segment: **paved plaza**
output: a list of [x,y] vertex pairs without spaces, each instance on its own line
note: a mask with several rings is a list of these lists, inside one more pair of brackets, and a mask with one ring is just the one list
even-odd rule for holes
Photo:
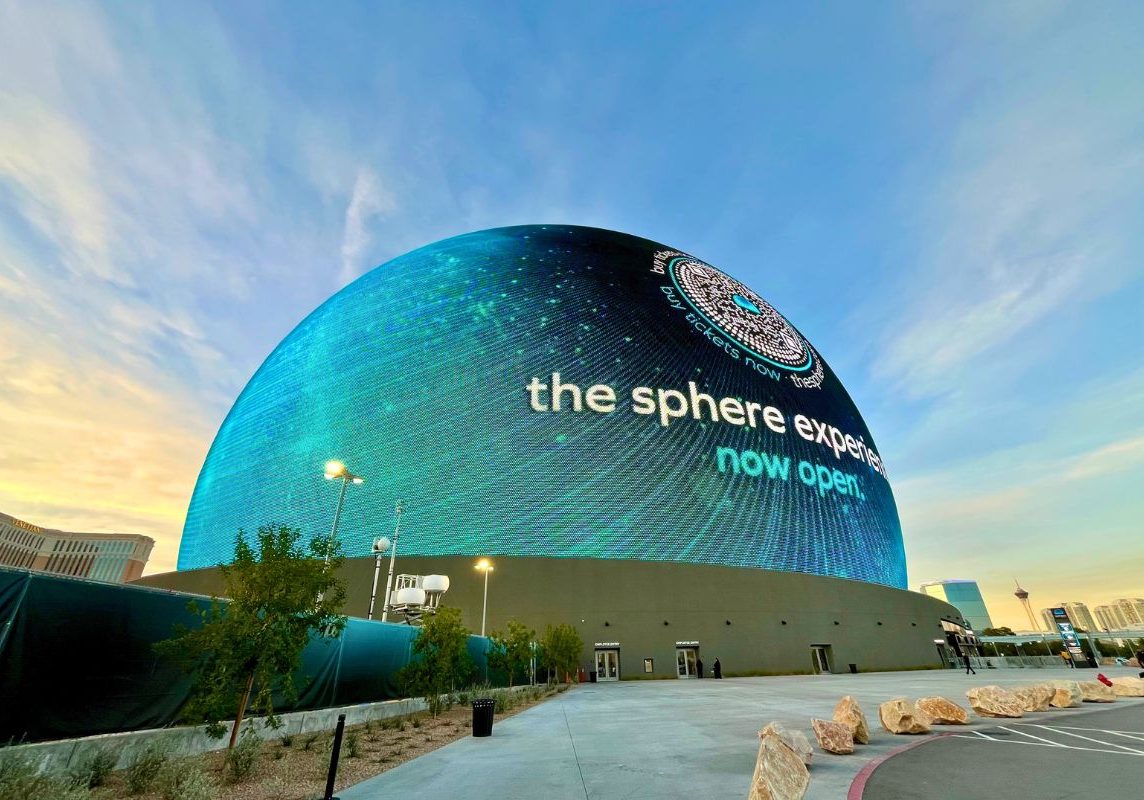
[[[377,800],[394,797],[447,797],[562,800],[651,800],[746,797],[757,751],[756,731],[771,720],[808,732],[810,718],[830,718],[834,704],[846,693],[857,697],[872,725],[872,742],[851,756],[815,755],[808,799],[829,800],[845,798],[855,777],[865,765],[899,747],[927,737],[936,741],[904,755],[946,745],[938,737],[891,736],[877,722],[877,703],[899,696],[943,695],[965,705],[964,690],[981,685],[1013,686],[1049,679],[1095,679],[1096,670],[1032,669],[984,671],[973,677],[958,671],[936,671],[678,681],[644,681],[583,685],[495,725],[493,738],[468,737],[339,793],[342,800]],[[950,776],[990,776],[1004,782],[1011,750],[1022,751],[1023,766],[1031,762],[1037,770],[1063,764],[1062,756],[1119,757],[1051,746],[1018,748],[980,739],[981,743],[966,741],[967,753],[945,763]],[[1019,722],[1059,726],[1102,727],[1092,704],[1080,708],[1030,715]],[[1139,730],[1144,711],[1143,700],[1123,699],[1105,708],[1118,713],[1117,730]],[[970,726],[938,728],[939,732],[1004,738],[990,733],[1000,722],[973,717]],[[1144,758],[1112,746],[1103,748],[1126,753],[1117,763],[1119,769],[1144,769]],[[1110,677],[1138,674],[1134,668],[1103,668]],[[932,758],[923,769],[931,776],[936,768]],[[868,786],[873,786],[883,767],[873,772]],[[867,797],[895,797],[871,792]],[[1028,728],[1035,737],[1044,731]]]

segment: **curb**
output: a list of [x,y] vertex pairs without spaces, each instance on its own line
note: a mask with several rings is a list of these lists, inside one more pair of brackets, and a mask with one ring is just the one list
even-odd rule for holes
[[897,747],[873,759],[863,766],[852,782],[846,796],[846,800],[862,800],[867,781],[874,771],[886,761],[895,756],[907,751],[952,735],[953,734],[944,732]]

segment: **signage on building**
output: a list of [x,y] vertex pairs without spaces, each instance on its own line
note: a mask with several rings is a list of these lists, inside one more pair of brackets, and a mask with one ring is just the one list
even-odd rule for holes
[[677,641],[676,644],[677,647],[699,647],[699,640],[694,641]]
[[1073,625],[1065,609],[1061,607],[1054,607],[1050,612],[1060,635],[1074,661],[1078,659],[1082,661],[1087,659]]
[[619,648],[620,645],[619,642],[595,642],[593,647],[600,648]]

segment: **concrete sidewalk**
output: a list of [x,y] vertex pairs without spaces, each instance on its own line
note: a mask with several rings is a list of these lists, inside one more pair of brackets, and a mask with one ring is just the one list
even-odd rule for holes
[[[583,685],[495,725],[492,738],[461,740],[338,793],[342,800],[378,800],[402,797],[457,797],[505,800],[650,800],[746,797],[755,761],[758,729],[772,720],[808,732],[811,717],[829,718],[836,700],[849,693],[859,700],[872,726],[872,743],[851,756],[833,756],[816,751],[808,797],[823,800],[844,798],[853,778],[868,761],[914,739],[883,732],[877,721],[877,703],[899,696],[943,695],[966,706],[964,693],[969,687],[991,684],[1012,686],[1052,679],[1095,679],[1097,670],[1032,669],[991,671],[974,676],[946,671],[674,681],[627,682]],[[1036,715],[1060,721],[1075,713],[1093,711],[1092,703],[1083,708]],[[1108,676],[1136,675],[1136,668],[1101,669]],[[991,727],[997,722],[975,718],[969,729]],[[1142,703],[1137,700],[1123,700],[1107,708]]]

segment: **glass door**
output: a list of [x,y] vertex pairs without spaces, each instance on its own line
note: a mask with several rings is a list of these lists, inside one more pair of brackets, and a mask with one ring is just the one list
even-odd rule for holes
[[698,655],[697,648],[683,647],[677,649],[677,677],[683,679],[697,677],[697,667]]
[[598,650],[595,652],[596,660],[597,681],[619,681],[619,650]]

